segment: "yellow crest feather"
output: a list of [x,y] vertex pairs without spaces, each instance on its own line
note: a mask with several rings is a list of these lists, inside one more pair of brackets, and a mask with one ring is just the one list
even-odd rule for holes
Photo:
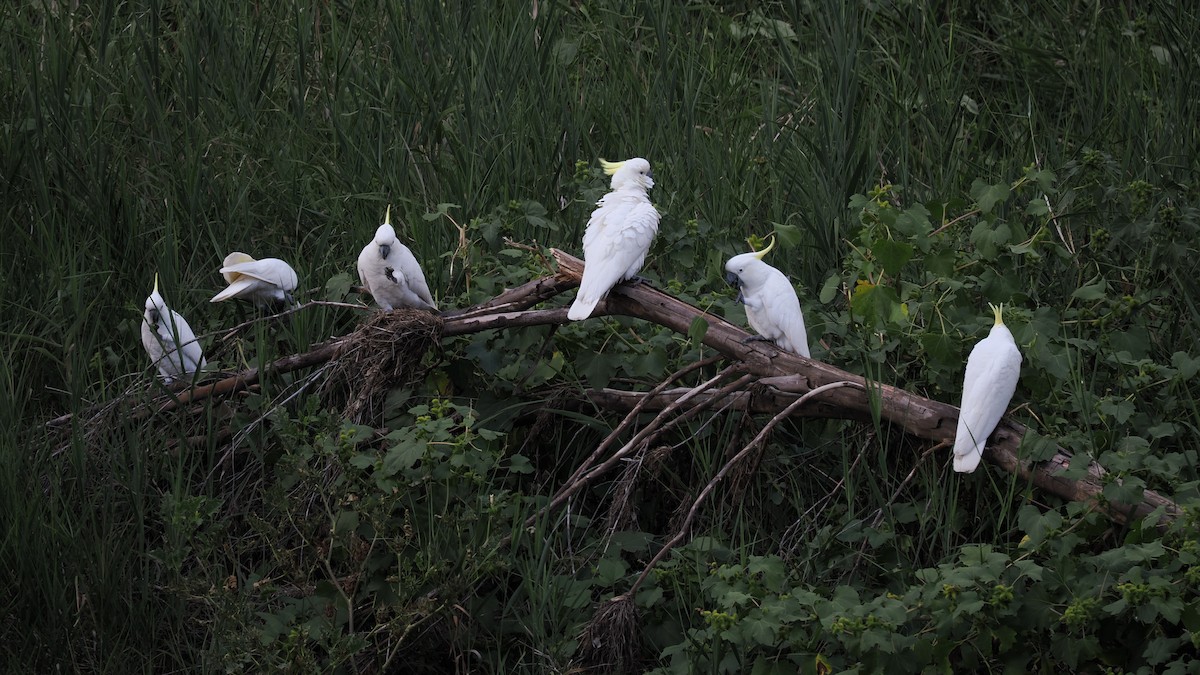
[[609,162],[600,157],[599,159],[600,164],[606,175],[610,176],[616,173],[626,162]]
[[390,225],[390,204],[389,204],[386,211],[385,218],[385,224],[386,224]]
[[989,303],[989,307],[993,310],[995,325],[1003,325],[1004,323],[1002,316],[1003,308],[1003,303],[997,306]]
[[761,260],[765,257],[765,255],[771,251],[776,244],[776,240],[774,232],[773,232],[768,235],[771,241],[769,245],[762,250],[754,253],[755,257]]
[[158,293],[158,273],[156,272],[155,274],[153,291],[154,293]]

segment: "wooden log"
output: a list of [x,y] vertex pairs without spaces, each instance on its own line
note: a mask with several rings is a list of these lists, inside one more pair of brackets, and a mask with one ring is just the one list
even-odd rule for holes
[[[872,415],[876,407],[881,418],[916,436],[935,441],[949,441],[955,436],[959,408],[879,382],[871,382],[828,364],[786,352],[762,341],[745,342],[750,336],[745,330],[645,284],[622,284],[615,287],[601,304],[604,312],[641,318],[686,334],[698,316],[709,323],[702,342],[728,357],[746,363],[748,372],[761,375],[760,384],[801,395],[823,385],[843,380],[860,383],[865,388],[849,387],[834,390],[820,399],[824,404],[845,410],[840,416]],[[990,437],[982,459],[1033,484],[1040,489],[1064,499],[1086,503],[1102,511],[1114,521],[1126,525],[1160,511],[1159,528],[1182,514],[1175,502],[1150,490],[1143,491],[1140,502],[1126,503],[1110,500],[1102,496],[1107,474],[1099,464],[1088,460],[1083,477],[1076,479],[1062,475],[1076,460],[1069,451],[1057,446],[1053,457],[1043,462],[1020,457],[1019,450],[1027,428],[1005,416]],[[561,275],[580,278],[584,262],[558,249],[551,249]]]

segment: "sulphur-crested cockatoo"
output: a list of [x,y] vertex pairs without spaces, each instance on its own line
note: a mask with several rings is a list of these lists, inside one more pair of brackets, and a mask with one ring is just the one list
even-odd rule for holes
[[1022,357],[1009,330],[1003,323],[1001,306],[989,305],[993,311],[995,322],[988,336],[975,345],[967,359],[959,418],[954,447],[954,470],[958,472],[973,472],[979,464],[986,441],[1004,414],[1016,388]]
[[568,313],[569,320],[581,320],[589,317],[597,304],[618,282],[635,277],[643,265],[651,244],[657,232],[660,216],[648,198],[647,192],[654,184],[649,162],[642,158],[634,158],[623,162],[612,163],[600,160],[605,173],[611,176],[611,191],[600,199],[589,220],[583,239],[585,266],[578,293]]
[[361,251],[357,264],[361,282],[368,290],[382,309],[389,310],[402,307],[437,310],[422,270],[411,250],[398,240],[394,229],[390,222],[390,205],[383,223],[377,228],[373,241]]
[[158,277],[156,273],[153,291],[146,300],[141,329],[141,337],[143,345],[164,382],[170,385],[176,378],[189,377],[206,366],[201,347],[187,321],[177,312],[168,308],[158,289]]
[[804,320],[798,297],[791,283],[783,273],[761,260],[776,245],[773,239],[771,244],[761,251],[745,253],[734,256],[726,263],[727,281],[740,289],[738,300],[745,305],[747,318],[752,328],[764,338],[775,342],[780,348],[805,357],[810,357],[810,353]]
[[270,304],[296,304],[292,294],[298,285],[298,278],[293,268],[285,261],[275,258],[257,260],[243,252],[233,252],[226,256],[219,271],[227,282],[228,287],[213,297],[209,302],[218,302],[234,298],[242,298],[252,301],[259,309]]

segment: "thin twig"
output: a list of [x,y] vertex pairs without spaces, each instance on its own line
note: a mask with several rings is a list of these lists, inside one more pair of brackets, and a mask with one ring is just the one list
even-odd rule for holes
[[714,488],[734,466],[763,443],[771,431],[794,411],[816,396],[827,391],[844,387],[862,387],[857,382],[841,381],[826,384],[816,388],[802,396],[770,420],[749,443],[723,466],[719,471],[706,485],[694,501],[678,531],[656,554],[647,565],[628,591],[622,595],[633,596],[655,566],[665,558],[666,554],[681,542],[686,536],[701,505]]

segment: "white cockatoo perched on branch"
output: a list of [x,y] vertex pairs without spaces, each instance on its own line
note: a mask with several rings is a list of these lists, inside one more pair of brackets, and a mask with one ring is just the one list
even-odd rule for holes
[[773,236],[771,244],[761,251],[745,253],[734,256],[725,264],[727,282],[739,289],[738,301],[744,303],[748,320],[752,328],[764,339],[772,341],[783,349],[805,357],[810,357],[805,323],[796,291],[786,276],[777,269],[761,260],[774,248],[775,242]]
[[618,283],[635,277],[642,267],[652,242],[657,233],[660,215],[648,199],[647,191],[654,186],[650,163],[642,158],[633,158],[626,161],[611,163],[600,159],[604,172],[611,176],[611,191],[600,199],[589,220],[583,239],[585,266],[578,293],[568,313],[569,320],[581,320],[590,317],[597,303]]
[[218,302],[234,298],[243,298],[251,301],[259,308],[274,304],[295,305],[292,293],[298,286],[297,274],[291,266],[283,260],[272,258],[258,260],[242,252],[233,252],[226,256],[219,271],[229,286],[212,298],[209,302]]
[[1005,326],[1002,317],[1003,305],[997,306],[989,304],[994,314],[994,324],[987,337],[976,344],[969,355],[966,366],[960,412],[955,439],[953,467],[956,472],[973,472],[979,464],[986,441],[1004,414],[1013,395],[1018,381],[1022,356],[1009,329]]
[[382,309],[387,310],[404,307],[438,311],[422,270],[411,250],[398,240],[394,229],[390,222],[390,205],[385,215],[385,222],[377,228],[373,241],[365,247],[360,254],[357,265],[361,283],[365,286]]
[[164,383],[169,384],[180,377],[189,377],[205,367],[206,363],[200,346],[193,331],[184,317],[167,306],[158,289],[158,275],[156,274],[152,293],[146,299],[141,330],[142,344],[150,357],[152,364],[157,368]]

